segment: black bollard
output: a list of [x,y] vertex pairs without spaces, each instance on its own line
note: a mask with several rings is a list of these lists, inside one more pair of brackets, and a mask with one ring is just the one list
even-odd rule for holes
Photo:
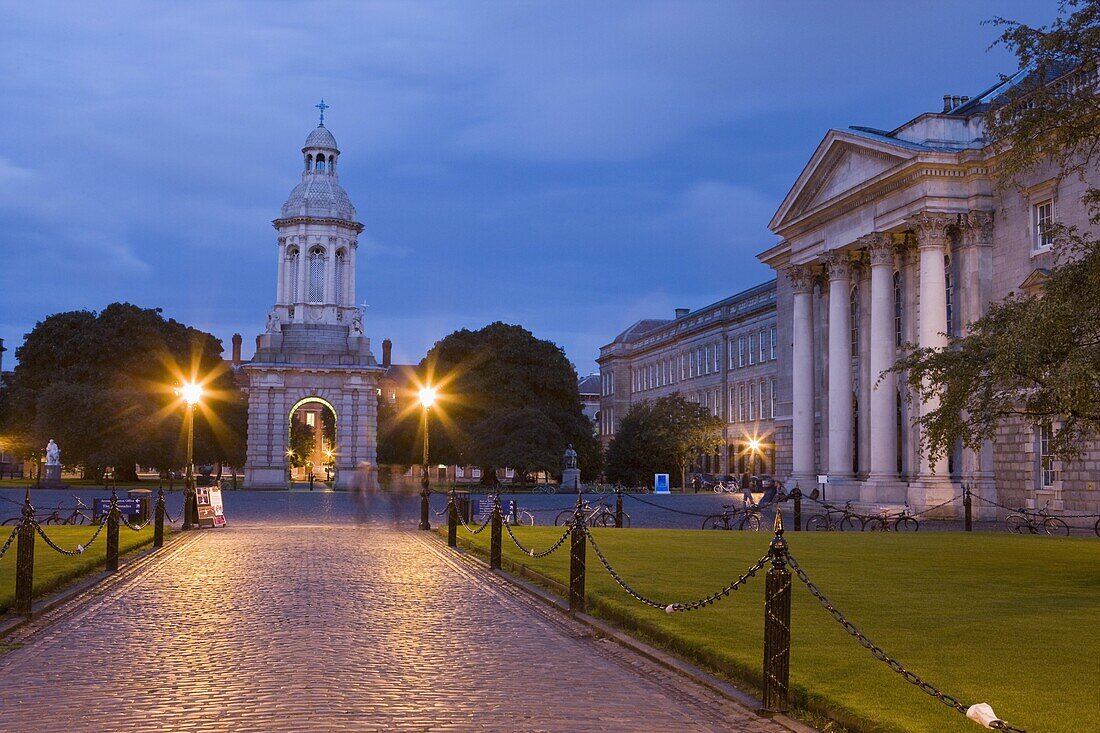
[[793,527],[794,531],[801,531],[801,507],[802,493],[797,483],[791,495],[794,502]]
[[501,534],[502,526],[502,516],[499,493],[494,496],[491,518],[490,537],[490,570],[499,570],[501,566],[502,538]]
[[164,538],[165,503],[163,490],[158,490],[158,498],[155,505],[154,528],[154,539],[153,544],[154,548],[159,548],[163,546]]
[[791,575],[786,565],[787,543],[783,536],[782,514],[777,510],[775,524],[775,535],[769,547],[769,555],[772,565],[766,576],[765,600],[763,674],[763,712],[771,714],[787,712],[788,706],[790,641]]
[[585,523],[582,498],[578,496],[570,538],[571,539],[569,589],[569,612],[585,612],[585,555],[586,551],[585,538]]
[[450,493],[448,505],[448,522],[447,543],[449,547],[454,548],[457,546],[457,523],[458,515],[453,488]]
[[623,506],[622,487],[616,487],[615,528],[623,528]]
[[117,504],[117,497],[113,490],[108,514],[106,531],[107,535],[106,540],[106,571],[113,572],[118,570],[119,540],[119,521],[120,513]]
[[30,616],[32,607],[33,584],[34,546],[35,537],[34,520],[34,510],[30,502],[29,488],[25,496],[25,501],[22,511],[21,526],[18,534],[17,543],[16,578],[14,612],[21,615]]
[[965,531],[970,532],[972,531],[972,500],[971,491],[969,485],[965,485],[963,489],[964,513],[964,525]]

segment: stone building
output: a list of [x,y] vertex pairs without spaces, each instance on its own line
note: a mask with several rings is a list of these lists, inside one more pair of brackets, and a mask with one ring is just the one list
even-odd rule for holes
[[1085,181],[1060,175],[1053,165],[1032,172],[1018,187],[1001,188],[995,178],[996,157],[983,138],[983,114],[1021,75],[1017,74],[973,98],[945,96],[942,110],[922,114],[890,131],[861,126],[828,131],[769,224],[781,241],[758,256],[778,273],[777,314],[780,365],[775,426],[778,472],[812,486],[818,474],[827,474],[831,499],[896,504],[907,500],[918,510],[951,499],[968,483],[979,495],[1012,506],[1043,506],[1048,500],[1054,509],[1097,511],[1096,492],[1089,489],[1100,455],[1092,446],[1079,466],[1063,466],[1048,455],[1050,425],[1020,423],[1006,424],[996,440],[976,451],[957,447],[949,457],[933,462],[920,454],[916,417],[936,404],[910,402],[897,377],[883,372],[900,356],[903,343],[944,347],[949,333],[962,335],[993,301],[1037,288],[1053,264],[1048,221],[1088,228],[1087,214],[1079,199],[1087,186],[1100,183],[1095,169]]
[[338,179],[337,168],[340,150],[323,122],[309,134],[302,149],[303,167],[300,183],[293,189],[273,225],[277,232],[277,271],[275,307],[268,313],[266,332],[258,337],[255,357],[242,368],[248,379],[249,415],[245,488],[285,488],[289,480],[287,457],[290,424],[296,411],[304,406],[320,405],[334,413],[336,424],[334,487],[347,488],[355,479],[356,468],[364,461],[374,465],[376,457],[378,380],[384,371],[376,362],[363,331],[362,313],[355,305],[357,239],[364,228]]
[[777,365],[779,356],[776,317],[776,281],[769,281],[698,310],[677,309],[673,319],[646,319],[636,322],[599,351],[601,407],[597,426],[605,447],[611,441],[621,420],[633,404],[675,393],[704,406],[724,421],[725,449],[716,456],[702,456],[698,469],[714,473],[751,472],[775,472],[773,421],[776,407]]

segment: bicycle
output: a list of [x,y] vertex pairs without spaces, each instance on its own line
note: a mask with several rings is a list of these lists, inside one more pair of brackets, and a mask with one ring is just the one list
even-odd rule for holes
[[717,480],[713,486],[714,493],[721,494],[726,493],[724,494],[737,493],[740,489],[739,483],[736,479],[732,479],[727,481]]
[[[66,516],[62,516],[63,506],[60,502],[44,519],[36,520],[41,525],[49,526],[58,525],[82,525],[92,520],[80,510],[88,508],[79,497],[75,496],[76,504],[72,512]],[[0,525],[13,525],[20,521],[22,515],[6,519]]]
[[760,531],[762,525],[760,509],[756,504],[746,504],[742,507],[732,504],[723,504],[723,513],[709,516],[702,523],[702,529],[733,530],[735,522],[740,515],[740,520],[737,524],[736,529],[743,530],[747,528],[753,531]]
[[534,493],[551,494],[555,494],[557,490],[556,486],[552,484],[548,483],[544,483],[540,484],[535,484],[533,491]]
[[[602,497],[593,505],[588,502],[583,502],[582,509],[587,526],[612,527],[616,526],[615,513],[606,503]],[[555,526],[563,526],[573,520],[574,514],[574,509],[567,509],[562,511],[555,517]],[[622,514],[622,526],[625,528],[630,526],[630,516],[625,510]]]
[[1005,521],[1009,531],[1019,534],[1024,533],[1025,529],[1031,534],[1039,534],[1040,527],[1048,535],[1052,536],[1057,535],[1068,536],[1070,532],[1068,525],[1063,519],[1049,515],[1047,506],[1035,513],[1030,513],[1024,508],[1019,509],[1017,513],[1007,515]]
[[837,508],[831,505],[825,505],[825,511],[811,516],[806,522],[806,531],[836,531],[853,530],[858,526],[862,529],[863,521],[861,517],[851,510],[851,500],[842,508]]
[[914,532],[919,531],[919,522],[912,514],[911,507],[906,503],[904,509],[894,515],[885,509],[879,514],[868,516],[862,520],[862,529],[873,531],[888,531],[892,526],[893,531],[902,532],[910,531]]

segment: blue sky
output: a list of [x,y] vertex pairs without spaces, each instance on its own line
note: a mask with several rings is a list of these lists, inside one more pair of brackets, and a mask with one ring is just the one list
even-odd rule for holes
[[8,3],[0,13],[0,252],[0,334],[11,353],[37,321],[58,310],[101,308],[119,300],[154,308],[224,339],[242,332],[247,358],[275,295],[276,239],[270,223],[299,177],[301,143],[315,124],[319,98],[331,105],[325,120],[341,146],[341,178],[366,228],[360,240],[358,290],[377,357],[383,337],[393,339],[395,362],[416,362],[435,341],[454,330],[504,319],[561,345],[582,374],[595,370],[598,348],[639,317],[670,317],[675,307],[700,307],[771,277],[754,256],[775,242],[765,225],[827,129],[857,124],[888,128],[942,106],[942,94],[973,94],[1015,67],[1008,52],[987,48],[998,32],[980,22],[996,15],[1042,24],[1055,16],[1055,1],[703,2],[143,2],[60,2]]

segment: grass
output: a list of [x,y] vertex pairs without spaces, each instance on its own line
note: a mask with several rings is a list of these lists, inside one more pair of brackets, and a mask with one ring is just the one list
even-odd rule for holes
[[[906,667],[967,705],[985,701],[1008,723],[1033,731],[1098,731],[1100,723],[1100,541],[1086,539],[952,533],[790,533],[791,552],[815,584],[862,631]],[[811,715],[823,714],[854,731],[977,731],[978,726],[919,690],[863,649],[820,605],[797,578],[793,578],[791,676],[792,702]],[[754,690],[759,690],[763,632],[763,574],[719,603],[700,610],[670,615],[633,600],[615,584],[588,546],[587,597],[590,612]],[[695,600],[727,584],[767,551],[768,533],[597,529],[593,533],[612,566],[641,593],[664,603]],[[568,544],[548,558],[537,560],[522,554],[504,534],[504,557],[565,583],[568,576]],[[540,551],[561,535],[561,527],[525,527],[514,530],[524,545]],[[472,538],[460,528],[459,538],[479,553],[488,553],[488,531]]]
[[[36,536],[33,581],[33,591],[35,598],[47,594],[84,575],[104,569],[106,558],[106,527],[89,549],[81,555],[71,557],[58,553],[48,546],[41,538]],[[17,543],[13,543],[9,550],[0,560],[0,613],[6,610],[14,603]],[[89,541],[97,527],[87,526],[52,526],[43,528],[51,539],[61,547],[70,550]],[[153,542],[153,529],[151,524],[140,531],[134,531],[125,526],[120,526],[119,543],[120,556]],[[11,528],[3,526],[0,530],[0,543],[6,541]]]

